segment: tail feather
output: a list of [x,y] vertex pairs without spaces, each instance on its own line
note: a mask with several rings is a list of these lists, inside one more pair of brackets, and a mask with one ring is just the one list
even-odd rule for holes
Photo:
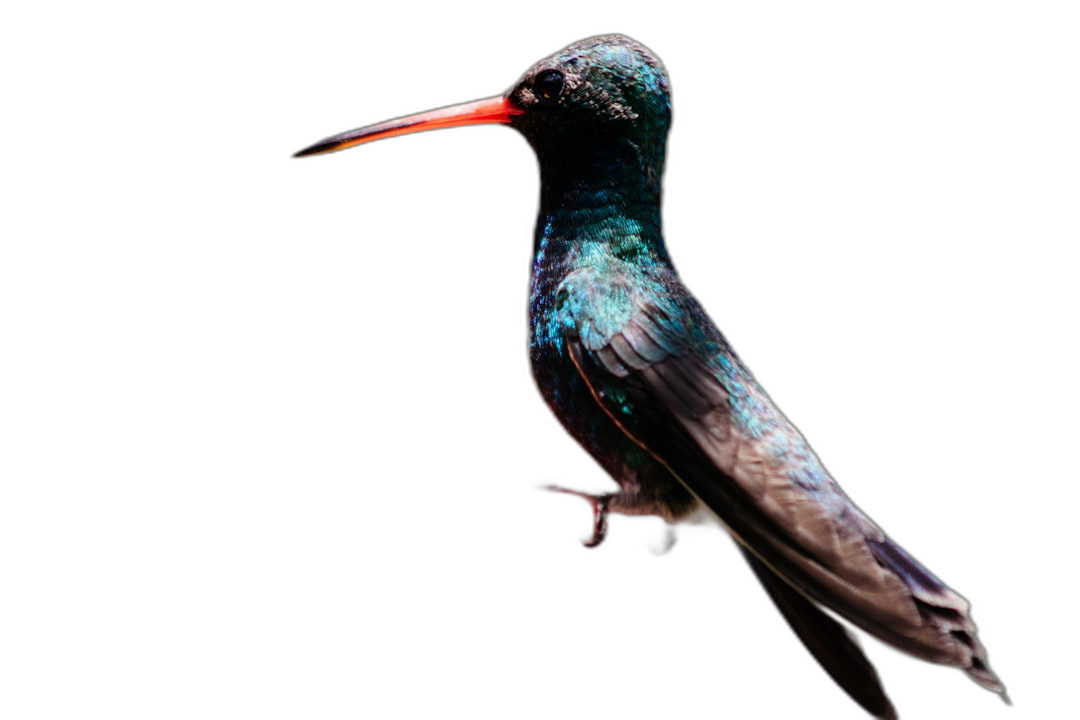
[[809,651],[832,678],[848,695],[873,716],[882,720],[895,720],[898,716],[881,683],[876,670],[851,635],[841,624],[834,620],[796,589],[778,576],[755,556],[740,545],[741,550],[758,578],[786,620]]
[[875,558],[881,565],[894,573],[907,587],[918,611],[923,620],[959,646],[960,667],[978,684],[1000,695],[1006,703],[1010,703],[1004,685],[988,665],[986,650],[977,637],[976,627],[969,614],[969,603],[961,596],[943,583],[898,545],[885,536],[881,541],[867,540],[868,545]]

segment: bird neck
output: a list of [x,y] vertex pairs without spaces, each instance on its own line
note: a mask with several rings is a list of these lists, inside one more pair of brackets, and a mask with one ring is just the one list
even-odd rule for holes
[[537,264],[599,254],[630,261],[649,263],[669,263],[661,232],[661,193],[662,153],[647,158],[636,145],[627,143],[625,153],[596,155],[591,158],[541,157],[541,198],[534,250]]
[[560,285],[569,274],[584,267],[633,269],[644,273],[660,267],[671,267],[661,234],[660,178],[662,170],[662,147],[657,162],[628,162],[618,157],[580,154],[577,160],[538,152],[541,163],[541,202],[536,230],[530,292],[531,355],[538,382],[544,392],[553,392],[549,402],[559,393],[550,386],[546,359],[564,356],[563,329],[558,318],[556,298]]

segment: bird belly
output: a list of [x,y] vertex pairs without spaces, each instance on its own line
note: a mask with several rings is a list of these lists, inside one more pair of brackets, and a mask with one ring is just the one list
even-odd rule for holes
[[568,355],[558,347],[534,347],[532,355],[533,375],[542,396],[568,433],[601,465],[620,487],[620,491],[612,500],[608,511],[630,515],[657,515],[670,522],[690,519],[699,505],[698,501],[667,468],[621,430],[597,403]]

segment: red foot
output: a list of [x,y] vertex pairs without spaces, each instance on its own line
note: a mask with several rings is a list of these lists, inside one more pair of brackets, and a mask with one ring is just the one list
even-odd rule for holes
[[545,488],[547,490],[569,494],[584,498],[589,502],[593,509],[594,517],[593,537],[583,543],[587,547],[596,547],[604,540],[607,530],[607,521],[608,507],[614,495],[610,494],[600,495],[593,495],[552,485]]

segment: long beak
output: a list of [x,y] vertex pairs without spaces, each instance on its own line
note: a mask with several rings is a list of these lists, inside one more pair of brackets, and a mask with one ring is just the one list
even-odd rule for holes
[[506,96],[498,96],[463,104],[438,109],[348,131],[325,139],[295,154],[296,157],[333,152],[363,143],[403,134],[466,125],[490,123],[509,123],[512,117],[523,112],[520,108],[514,106]]

